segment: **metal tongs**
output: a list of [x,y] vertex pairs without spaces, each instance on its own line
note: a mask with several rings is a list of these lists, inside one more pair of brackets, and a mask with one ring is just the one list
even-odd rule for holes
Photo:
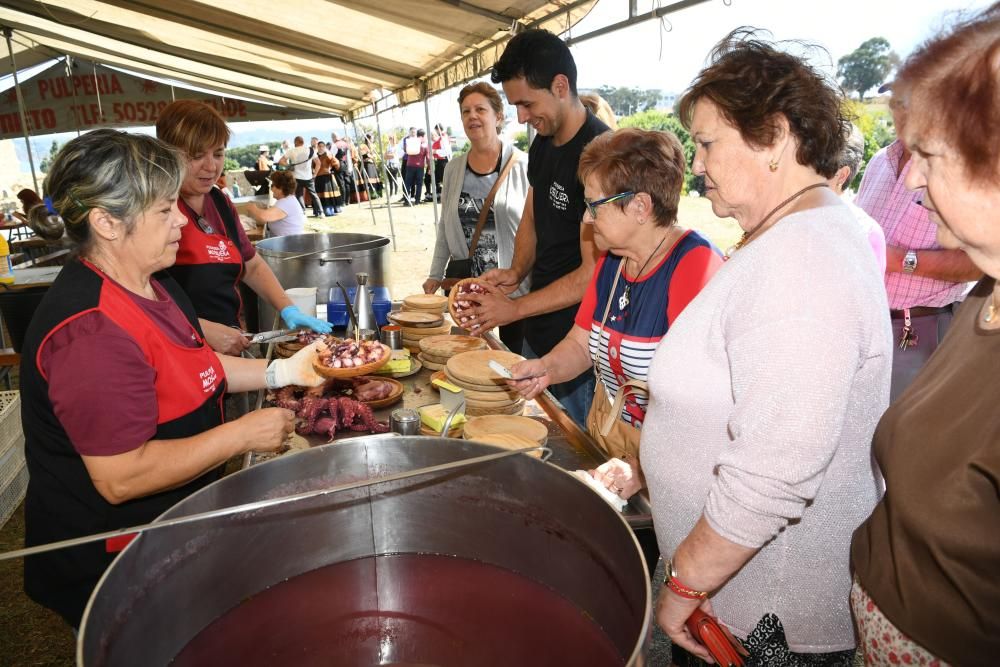
[[263,343],[261,344],[286,342],[295,340],[299,334],[299,330],[295,329],[280,329],[253,334],[249,332],[244,332],[243,335],[248,338],[248,342],[251,344]]
[[340,288],[344,299],[345,309],[353,325],[355,341],[360,345],[360,329],[358,324],[357,317],[349,298],[346,289],[338,280],[335,284]]

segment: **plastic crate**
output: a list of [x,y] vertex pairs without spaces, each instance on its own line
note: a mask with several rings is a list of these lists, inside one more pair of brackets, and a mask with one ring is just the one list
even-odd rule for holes
[[[20,409],[19,391],[0,391],[0,456],[13,445],[23,436]],[[4,481],[4,476],[0,473],[0,482]]]
[[21,436],[13,443],[0,451],[0,489],[2,489],[16,477],[21,467],[25,463],[24,446],[24,440]]
[[[327,320],[335,327],[346,327],[349,319],[343,299],[343,295],[338,287],[329,288],[327,307]],[[372,309],[378,326],[385,326],[388,322],[388,315],[391,310],[391,298],[388,288],[380,286],[368,287],[372,297]],[[347,287],[348,298],[353,302],[357,286]]]
[[27,467],[22,458],[21,465],[14,478],[7,484],[0,486],[0,528],[2,528],[23,500],[25,495],[29,477]]

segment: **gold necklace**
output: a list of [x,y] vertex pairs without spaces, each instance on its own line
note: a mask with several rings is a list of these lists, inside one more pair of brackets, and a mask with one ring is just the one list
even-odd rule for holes
[[760,222],[751,229],[745,232],[737,242],[726,251],[725,259],[729,258],[737,251],[747,244],[753,235],[757,233],[772,216],[785,206],[810,190],[821,187],[829,187],[828,183],[822,182],[809,185],[795,193],[772,209]]

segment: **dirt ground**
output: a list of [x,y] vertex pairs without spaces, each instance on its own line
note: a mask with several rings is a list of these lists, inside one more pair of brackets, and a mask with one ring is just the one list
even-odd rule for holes
[[[392,252],[389,290],[395,301],[420,291],[430,265],[435,239],[434,214],[432,204],[426,203],[410,208],[392,206],[392,228],[389,222],[389,212],[384,206],[352,205],[340,215],[324,220],[309,218],[308,226],[315,231],[370,233],[395,238]],[[30,601],[22,591],[22,561],[0,561],[0,666],[60,666],[73,664],[75,647],[74,635],[58,616]],[[680,205],[679,224],[700,230],[722,250],[736,241],[740,231],[733,220],[720,220],[713,215],[708,202],[704,199],[684,198]],[[23,547],[23,504],[0,531],[0,553]]]

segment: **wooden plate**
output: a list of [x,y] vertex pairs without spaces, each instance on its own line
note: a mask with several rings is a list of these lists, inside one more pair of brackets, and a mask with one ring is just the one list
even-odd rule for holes
[[410,366],[408,370],[395,372],[382,370],[376,371],[376,375],[381,377],[402,378],[410,376],[416,373],[422,369],[422,363],[415,357],[411,356],[410,361]]
[[468,397],[481,400],[498,400],[498,397],[507,397],[509,402],[512,402],[520,397],[518,393],[505,385],[491,385],[487,386],[468,383],[456,378],[449,373],[446,364],[445,371],[447,380],[463,389]]
[[[459,426],[451,428],[448,433],[447,437],[454,438],[460,438],[463,431],[464,424],[459,425]],[[420,429],[420,435],[440,437],[440,433],[432,430],[421,424]]]
[[461,315],[455,303],[460,300],[458,297],[461,287],[465,285],[474,283],[479,284],[484,282],[478,278],[467,278],[457,282],[450,291],[447,301],[448,311],[458,326],[462,326],[461,319]]
[[394,311],[389,313],[387,317],[392,322],[401,326],[415,328],[440,327],[443,323],[443,314],[437,313],[413,311]]
[[449,375],[459,380],[477,385],[487,386],[491,385],[506,388],[505,380],[488,366],[488,362],[493,360],[508,368],[520,361],[524,360],[523,356],[510,352],[498,350],[478,350],[454,355],[448,360],[447,367]]
[[[474,438],[466,438],[477,442],[487,444],[509,450],[518,449],[522,449],[539,445],[539,444],[515,435],[500,433],[483,435]],[[537,458],[541,458],[543,453],[540,449],[532,452],[527,452],[524,454]]]
[[443,364],[437,363],[430,361],[424,357],[422,353],[421,353],[416,356],[425,367],[431,370],[438,371],[443,371],[445,367]]
[[429,381],[431,388],[435,391],[440,392],[440,388],[437,385],[433,384],[433,381],[439,379],[444,381],[448,381],[447,377],[444,370],[438,370],[431,374]]
[[420,353],[420,358],[424,361],[433,363],[443,367],[447,362],[450,357],[443,357],[427,353],[425,350]]
[[526,417],[492,415],[470,418],[465,424],[463,437],[470,440],[477,440],[482,436],[497,434],[503,434],[520,438],[526,441],[537,444],[543,444],[547,441],[548,429],[546,425],[536,420]]
[[470,417],[489,415],[521,415],[525,406],[525,401],[522,399],[513,404],[507,405],[500,407],[477,407],[467,404],[465,414]]
[[487,345],[482,338],[464,335],[456,335],[450,334],[425,337],[419,341],[421,351],[436,357],[448,358],[464,352],[487,349]]
[[401,326],[401,334],[404,338],[408,338],[418,342],[424,338],[429,337],[450,334],[453,326],[449,323],[436,327],[416,328]]
[[447,306],[448,301],[446,296],[435,294],[417,294],[408,296],[403,299],[403,304],[415,309],[430,310],[436,309],[439,312],[444,312]]
[[360,401],[373,408],[382,408],[394,404],[402,399],[404,391],[404,386],[396,380],[385,376],[372,375],[371,378],[379,381],[391,383],[394,387],[393,391],[385,398],[368,401]]
[[359,366],[355,366],[350,368],[333,368],[321,363],[314,362],[313,367],[316,372],[323,377],[332,378],[346,378],[369,374],[388,363],[391,357],[391,350],[388,346],[379,343],[383,350],[383,355],[380,360]]

